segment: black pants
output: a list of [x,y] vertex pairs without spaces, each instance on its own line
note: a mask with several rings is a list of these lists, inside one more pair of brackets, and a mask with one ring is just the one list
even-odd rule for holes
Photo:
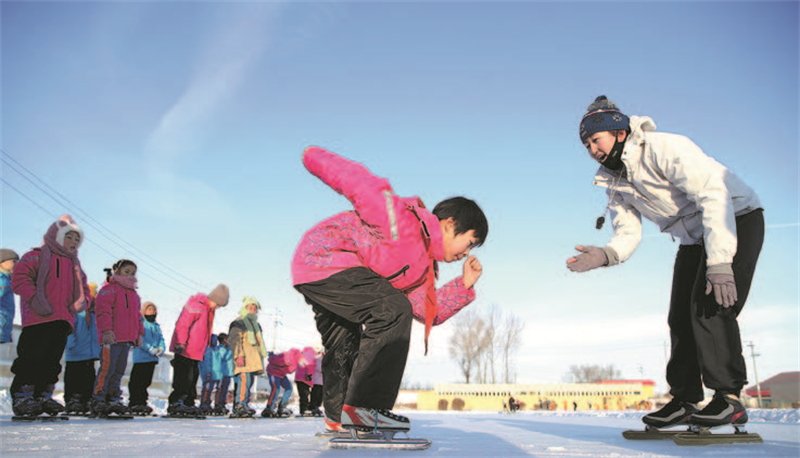
[[128,387],[130,396],[129,405],[134,406],[143,406],[147,404],[148,396],[148,389],[151,384],[157,361],[147,362],[135,363],[131,370]]
[[10,390],[11,394],[17,393],[22,386],[33,385],[36,397],[43,392],[50,392],[57,381],[62,368],[60,362],[65,350],[68,336],[72,331],[72,326],[66,321],[59,320],[50,322],[24,327],[20,335],[17,347],[17,357],[12,365],[11,372],[15,375]]
[[314,309],[317,328],[327,353],[322,363],[324,383],[324,401],[326,416],[333,421],[340,421],[343,405],[383,409],[392,409],[395,403],[404,371],[408,353],[412,320],[412,306],[409,300],[403,293],[392,286],[389,281],[364,267],[356,267],[337,273],[326,279],[294,286]]
[[309,408],[311,410],[317,409],[321,407],[323,400],[323,385],[315,384],[311,390],[311,394]]
[[95,360],[74,361],[70,361],[66,362],[64,373],[64,400],[68,402],[72,399],[76,399],[80,402],[84,403],[91,400],[96,375]]
[[169,396],[169,403],[171,404],[181,400],[186,406],[193,406],[197,396],[196,386],[199,375],[198,361],[190,359],[180,355],[175,355],[171,363],[173,367],[173,373],[172,392]]
[[737,289],[738,301],[728,309],[717,304],[713,293],[705,295],[706,282],[707,256],[703,245],[680,246],[675,260],[670,308],[668,319],[672,345],[672,355],[667,367],[667,380],[671,388],[670,392],[673,397],[688,402],[700,402],[703,398],[703,383],[707,388],[720,392],[738,394],[747,383],[746,368],[737,318],[747,299],[764,237],[764,217],[761,209],[736,218],[738,245],[732,264]]
[[301,382],[295,382],[297,387],[299,407],[299,414],[310,410],[310,396],[311,388],[308,384]]

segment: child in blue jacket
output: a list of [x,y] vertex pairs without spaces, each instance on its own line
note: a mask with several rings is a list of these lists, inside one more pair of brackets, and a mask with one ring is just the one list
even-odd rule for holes
[[98,286],[92,282],[89,286],[92,298],[90,308],[77,314],[73,324],[74,332],[68,336],[65,354],[64,388],[65,412],[69,414],[85,414],[90,412],[90,403],[96,375],[95,362],[99,360],[101,348],[98,343],[94,304],[94,298]]
[[228,346],[228,335],[221,332],[218,336],[218,341],[216,349],[220,362],[221,378],[215,399],[214,413],[217,415],[226,415],[229,411],[226,406],[229,386],[234,374],[234,369],[233,352]]
[[130,394],[129,407],[131,413],[139,415],[149,415],[153,409],[147,405],[148,395],[148,389],[152,382],[155,366],[159,363],[159,358],[165,351],[165,342],[160,326],[156,321],[157,313],[157,307],[153,302],[147,301],[142,305],[141,312],[145,333],[142,340],[142,345],[133,349],[133,363],[128,388]]
[[5,343],[10,343],[12,340],[12,333],[16,307],[15,303],[14,294],[11,287],[11,275],[15,265],[19,259],[19,255],[15,251],[8,249],[0,249],[0,344]]
[[217,334],[212,334],[209,344],[204,353],[204,358],[199,364],[199,369],[202,380],[202,385],[200,411],[201,414],[206,415],[214,413],[211,403],[214,392],[217,389],[222,376],[219,354],[217,350],[218,338]]

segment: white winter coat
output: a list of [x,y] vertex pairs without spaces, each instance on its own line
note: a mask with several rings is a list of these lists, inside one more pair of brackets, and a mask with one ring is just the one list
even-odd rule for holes
[[731,264],[737,249],[735,217],[762,208],[756,193],[730,170],[707,155],[689,139],[680,135],[656,132],[655,123],[648,117],[630,116],[631,133],[625,144],[621,159],[625,165],[626,176],[619,176],[600,165],[593,184],[606,188],[610,201],[609,207],[614,234],[606,248],[613,250],[617,258],[609,255],[609,265],[623,262],[629,258],[641,240],[641,216],[657,224],[661,231],[670,234],[684,245],[705,244],[708,266]]

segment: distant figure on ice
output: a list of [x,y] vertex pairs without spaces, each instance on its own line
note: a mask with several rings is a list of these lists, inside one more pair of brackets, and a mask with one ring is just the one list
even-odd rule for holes
[[[374,426],[377,422],[387,428],[409,429],[409,419],[392,413],[405,367],[409,346],[412,318],[425,323],[425,352],[431,327],[442,323],[471,302],[475,296],[473,286],[482,273],[481,263],[473,256],[469,256],[470,250],[483,244],[489,231],[486,217],[476,203],[463,197],[456,197],[440,202],[430,213],[418,197],[404,198],[395,195],[388,181],[374,175],[364,166],[317,147],[309,147],[304,151],[303,162],[308,170],[352,203],[355,209],[335,215],[317,224],[302,237],[292,262],[292,274],[295,287],[312,307],[326,353],[323,365],[326,428],[340,431],[343,426]],[[438,261],[454,262],[465,258],[463,275],[435,291]]]
[[215,399],[214,412],[217,415],[227,415],[229,411],[226,406],[230,383],[235,373],[235,369],[233,359],[233,353],[228,344],[228,334],[221,332],[218,336],[218,342],[217,349],[219,356],[222,377],[217,392]]
[[315,368],[315,350],[311,347],[305,347],[302,352],[305,360],[309,363],[304,366],[296,368],[295,374],[295,384],[297,388],[299,409],[299,415],[311,414],[310,399],[311,391],[313,387],[313,379]]
[[311,394],[309,407],[310,411],[313,416],[322,416],[321,408],[323,401],[323,396],[324,392],[323,385],[324,384],[322,372],[322,364],[324,357],[324,350],[321,348],[317,348],[315,358],[313,375],[312,380],[313,385],[311,390]]
[[149,397],[148,389],[151,385],[156,365],[160,362],[160,357],[166,350],[165,342],[160,325],[156,322],[158,309],[153,302],[148,301],[143,304],[141,311],[141,317],[145,332],[143,338],[142,345],[133,350],[133,365],[128,385],[130,397],[129,406],[131,413],[138,415],[149,415],[153,410],[147,403]]
[[185,416],[197,415],[198,409],[194,404],[197,397],[196,387],[199,375],[198,363],[202,360],[212,332],[215,313],[216,309],[227,305],[229,298],[229,288],[223,284],[219,284],[212,292],[207,295],[199,293],[189,299],[184,306],[175,326],[169,350],[175,354],[172,361],[173,373],[172,391],[169,396],[168,415]]
[[222,377],[222,373],[218,350],[217,349],[218,343],[218,338],[216,334],[212,334],[209,344],[204,353],[203,359],[198,366],[202,383],[200,407],[200,414],[205,415],[209,415],[214,413],[212,402],[215,393],[219,386]]
[[[681,242],[674,264],[670,307],[668,319],[672,342],[672,355],[667,367],[667,379],[673,399],[665,407],[642,417],[647,426],[663,427],[685,422],[705,426],[746,423],[748,415],[739,399],[740,390],[748,383],[737,318],[746,301],[764,238],[764,222],[762,206],[756,194],[734,173],[707,155],[689,139],[679,135],[655,132],[656,126],[649,117],[628,116],[604,96],[599,96],[588,108],[580,124],[580,137],[592,158],[601,164],[595,177],[595,185],[607,188],[608,204],[614,235],[606,247],[576,246],[581,253],[567,260],[568,269],[575,272],[585,272],[599,267],[616,265],[628,259],[641,240],[642,215]],[[701,412],[696,404],[703,399],[703,385],[716,392],[713,399]]]
[[140,314],[141,302],[137,291],[136,265],[132,260],[122,259],[117,262],[109,269],[104,269],[107,274],[106,283],[99,292],[96,299],[97,329],[101,346],[100,368],[96,377],[91,408],[93,414],[103,416],[112,413],[119,414],[129,414],[128,406],[123,403],[120,383],[126,369],[130,347],[140,347],[145,331]]
[[291,412],[287,409],[287,405],[292,393],[292,384],[288,376],[299,368],[306,366],[308,362],[303,354],[299,349],[294,348],[285,352],[276,354],[270,354],[268,358],[267,371],[271,391],[266,405],[261,414],[263,418],[291,416]]
[[78,257],[78,250],[83,240],[82,232],[69,215],[64,215],[49,227],[44,237],[44,244],[38,248],[34,248],[23,256],[14,268],[11,280],[13,292],[20,297],[20,306],[22,330],[17,347],[17,356],[10,371],[15,375],[10,390],[13,400],[13,413],[18,416],[36,416],[43,412],[53,416],[64,410],[64,405],[51,398],[62,368],[60,364],[76,314],[85,310],[89,304],[89,287]]
[[252,390],[256,376],[263,374],[264,368],[264,359],[267,355],[261,326],[258,321],[258,314],[261,309],[259,301],[255,297],[246,296],[242,299],[243,305],[239,312],[239,318],[231,323],[229,329],[229,343],[233,353],[234,369],[234,383],[233,416],[253,416],[256,411],[249,405]]
[[13,321],[14,321],[16,305],[15,306],[14,294],[11,287],[11,277],[14,267],[19,259],[18,255],[15,251],[8,249],[0,249],[0,344],[12,342]]
[[64,387],[65,412],[72,414],[88,414],[91,410],[91,403],[96,374],[95,362],[100,359],[100,348],[96,322],[95,308],[96,284],[90,282],[90,305],[88,309],[77,314],[73,323],[73,333],[68,336],[65,354]]

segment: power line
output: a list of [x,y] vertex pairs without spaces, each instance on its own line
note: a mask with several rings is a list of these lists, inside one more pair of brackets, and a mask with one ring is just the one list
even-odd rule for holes
[[[194,286],[184,285],[192,289],[196,286],[206,289],[206,286],[198,283],[163,264],[128,242],[103,225],[98,221],[59,192],[51,187],[43,180],[20,163],[4,150],[0,149],[2,153],[48,189],[61,198],[63,202],[60,201],[4,159],[0,158],[9,167],[23,178],[32,184],[38,189],[57,203],[70,211],[70,213],[74,213],[73,208],[83,215],[83,219],[101,235],[128,253],[135,251],[145,258],[149,259],[194,284]],[[183,283],[152,264],[147,263],[163,274],[171,278],[178,283]],[[118,242],[110,238],[105,232],[106,232],[129,247],[127,249]]]
[[[84,216],[83,220],[98,233],[127,253],[132,253],[131,249],[156,263],[173,272],[177,275],[202,288],[206,287],[188,278],[153,258],[123,239],[94,218],[45,182],[19,162],[4,150],[0,148],[0,152],[33,177],[44,186],[60,197],[64,201],[61,201],[24,174],[5,159],[0,158],[3,163],[16,173],[69,212],[74,214],[76,209]],[[58,217],[30,197],[0,177],[5,185],[12,189],[46,213],[54,218]],[[149,262],[144,262],[168,278],[191,291],[195,287],[176,278]],[[185,293],[174,288],[149,275],[143,273],[141,274],[172,290],[181,294]],[[112,257],[118,257],[90,239],[90,242]],[[106,234],[107,233],[131,248],[126,248]]]

